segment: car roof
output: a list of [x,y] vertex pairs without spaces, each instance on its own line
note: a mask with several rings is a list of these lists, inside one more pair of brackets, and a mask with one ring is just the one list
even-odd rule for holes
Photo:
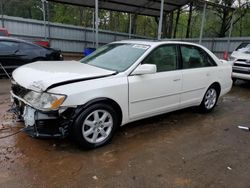
[[204,47],[200,45],[195,43],[185,42],[181,41],[169,40],[152,40],[136,39],[131,39],[129,40],[125,40],[113,42],[114,43],[124,43],[139,44],[144,45],[157,46],[161,44],[183,44],[196,46],[200,47]]
[[7,41],[20,42],[26,43],[34,45],[36,44],[31,43],[31,42],[20,39],[15,38],[11,37],[8,37],[0,36],[0,42],[2,40]]
[[[213,57],[213,59],[219,59],[209,50],[204,46],[195,43],[179,41],[166,39],[160,40],[145,40],[137,39],[133,39],[131,40],[125,40],[113,42],[113,44],[117,43],[127,43],[134,44],[145,45],[149,45],[151,49],[152,49],[160,45],[165,44],[176,44],[189,45],[198,47],[206,51],[209,55]],[[217,63],[217,64],[221,64],[222,63],[218,60]]]

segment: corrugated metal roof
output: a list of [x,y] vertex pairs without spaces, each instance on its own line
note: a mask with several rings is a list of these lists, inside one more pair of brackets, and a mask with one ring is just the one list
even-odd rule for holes
[[[102,9],[110,10],[114,11],[125,12],[129,13],[138,14],[150,16],[159,16],[160,12],[160,8],[161,0],[99,0],[99,8]],[[179,8],[180,7],[189,3],[194,0],[165,0],[164,3],[164,12],[170,12]],[[49,1],[58,2],[68,4],[90,7],[94,8],[95,6],[95,1],[93,0],[47,0]]]

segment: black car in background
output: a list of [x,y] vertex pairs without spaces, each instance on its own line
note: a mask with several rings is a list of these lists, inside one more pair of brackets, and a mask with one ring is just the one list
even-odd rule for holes
[[7,37],[0,37],[0,62],[2,66],[0,64],[0,76],[5,76],[6,74],[2,67],[3,66],[6,71],[10,74],[12,73],[14,69],[22,65],[33,62],[37,61],[58,60],[63,60],[63,57],[61,51],[50,48],[40,46],[23,40]]

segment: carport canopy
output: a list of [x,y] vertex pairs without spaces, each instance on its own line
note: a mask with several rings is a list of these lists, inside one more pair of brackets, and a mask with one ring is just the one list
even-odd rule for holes
[[[151,16],[160,16],[161,4],[161,0],[98,0],[99,8],[102,9],[116,11],[142,15]],[[175,10],[189,3],[194,0],[164,0],[163,12],[170,12]],[[68,4],[82,6],[88,7],[95,8],[95,1],[93,0],[48,0],[51,1],[58,2]]]
[[101,9],[129,13],[150,16],[155,16],[159,17],[158,30],[158,40],[162,39],[161,38],[162,28],[163,13],[166,13],[171,12],[193,1],[194,0],[47,0],[49,1],[57,2],[59,3],[75,5],[87,7],[95,8],[95,39],[96,47],[98,47],[98,23],[99,19],[98,14],[99,8]]

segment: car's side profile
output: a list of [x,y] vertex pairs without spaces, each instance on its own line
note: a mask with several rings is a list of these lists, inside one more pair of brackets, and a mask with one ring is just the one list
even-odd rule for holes
[[[52,48],[47,48],[22,40],[9,37],[0,37],[0,62],[8,74],[12,73],[14,69],[25,64],[41,60],[47,61],[50,60],[50,61],[55,60],[61,60],[64,58],[63,57],[60,50],[50,49]],[[6,76],[6,74],[4,70],[0,66],[0,76]]]
[[[93,148],[104,145],[110,141],[117,127],[141,119],[176,110],[192,106],[199,106],[203,112],[210,112],[215,106],[219,97],[230,91],[232,84],[231,75],[232,67],[219,61],[215,55],[202,46],[190,43],[163,41],[122,41],[112,43],[102,47],[79,62],[61,62],[60,68],[56,62],[39,62],[23,66],[14,71],[13,76],[14,80],[11,93],[18,108],[19,113],[25,121],[26,131],[33,136],[41,137],[54,136],[65,136],[69,134],[82,146],[86,148]],[[35,79],[34,74],[40,77]]]

